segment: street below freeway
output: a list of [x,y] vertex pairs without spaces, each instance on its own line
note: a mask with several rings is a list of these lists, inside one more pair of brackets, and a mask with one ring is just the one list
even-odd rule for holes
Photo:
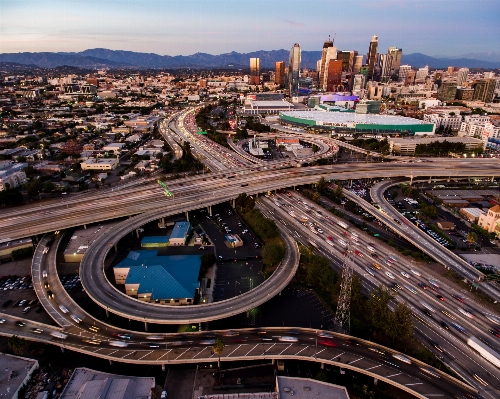
[[[496,398],[499,393],[500,381],[496,368],[470,348],[465,342],[469,336],[476,336],[494,348],[498,346],[496,337],[487,331],[495,324],[494,320],[500,320],[499,315],[483,310],[481,305],[471,296],[463,292],[458,292],[445,281],[437,279],[420,267],[417,262],[409,261],[390,247],[380,242],[373,243],[374,238],[351,227],[345,229],[336,222],[345,222],[323,209],[319,209],[303,196],[293,193],[292,197],[282,194],[259,200],[262,204],[266,204],[266,213],[288,229],[294,237],[307,246],[312,246],[318,250],[320,254],[330,259],[334,268],[340,273],[344,256],[348,245],[351,252],[350,262],[354,270],[362,279],[364,295],[368,295],[374,288],[380,285],[395,289],[395,299],[390,306],[394,306],[399,302],[407,302],[415,315],[416,331],[423,341],[433,352],[467,381],[481,390],[486,397]],[[488,387],[481,386],[474,378],[474,373],[490,383]],[[426,284],[427,289],[420,288],[419,284]],[[308,220],[304,225],[302,221],[305,216]],[[431,282],[440,286],[437,289]],[[460,310],[466,311],[469,315],[464,314]],[[379,267],[372,267],[375,262]],[[368,247],[375,249],[374,253]]]

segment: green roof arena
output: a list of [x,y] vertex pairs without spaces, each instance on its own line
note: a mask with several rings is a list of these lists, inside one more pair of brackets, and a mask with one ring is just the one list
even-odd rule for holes
[[433,135],[435,130],[435,125],[431,123],[426,123],[417,119],[399,116],[372,114],[362,114],[342,112],[306,111],[291,111],[280,113],[280,122],[286,124],[323,128],[326,127],[333,130],[345,132],[373,134],[386,134],[407,133],[413,135]]

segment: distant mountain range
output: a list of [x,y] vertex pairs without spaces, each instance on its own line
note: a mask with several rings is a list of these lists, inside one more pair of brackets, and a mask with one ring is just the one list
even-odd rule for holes
[[[55,53],[49,52],[27,53],[6,53],[0,54],[0,62],[30,65],[46,68],[52,68],[60,66],[70,66],[91,69],[103,68],[176,69],[180,68],[207,69],[225,68],[244,69],[249,69],[249,58],[258,57],[261,61],[261,68],[274,68],[275,61],[284,61],[288,64],[289,50],[258,51],[249,53],[240,53],[234,52],[217,55],[198,53],[187,56],[162,56],[157,54],[97,48],[75,53]],[[403,55],[402,63],[411,65],[415,67],[423,67],[427,65],[432,68],[445,68],[449,66],[475,68],[484,68],[489,69],[500,68],[500,53],[490,53],[468,54],[482,59],[470,58],[464,56],[457,58],[435,58],[419,53]],[[302,66],[312,69],[316,69],[316,62],[321,56],[321,51],[302,51]]]

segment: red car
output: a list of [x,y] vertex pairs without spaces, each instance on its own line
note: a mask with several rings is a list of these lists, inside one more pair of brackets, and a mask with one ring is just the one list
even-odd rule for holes
[[364,256],[360,251],[356,250],[354,250],[354,252],[357,256],[361,257],[365,257]]
[[442,301],[445,301],[445,298],[441,295],[440,296],[439,294],[435,296]]
[[463,303],[464,303],[464,300],[460,297],[454,294],[450,295],[455,299]]
[[331,236],[327,236],[327,239],[331,241],[333,241],[333,238]]
[[318,344],[321,345],[326,346],[333,347],[337,346],[335,342],[336,341],[331,340],[327,339],[329,340],[324,340],[318,341]]

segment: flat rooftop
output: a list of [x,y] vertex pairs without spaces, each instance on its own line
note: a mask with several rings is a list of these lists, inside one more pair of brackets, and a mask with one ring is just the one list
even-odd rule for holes
[[182,221],[184,222],[176,222],[173,228],[169,238],[171,239],[174,238],[182,239],[186,237],[188,233],[188,231],[190,227],[190,223],[186,221]]
[[155,377],[141,377],[125,376],[101,372],[86,368],[76,368],[61,395],[59,399],[93,399],[97,398],[108,399],[149,399],[151,396],[151,389],[155,387]]
[[290,117],[315,121],[320,121],[330,123],[345,123],[368,124],[391,125],[415,125],[430,124],[413,118],[399,116],[372,114],[361,114],[342,112],[310,111],[287,111],[280,114]]
[[[12,394],[17,391],[34,369],[38,368],[38,364],[37,360],[0,353],[0,390],[2,393],[9,392]],[[12,397],[7,394],[6,395],[1,397]]]
[[103,233],[105,233],[112,227],[117,223],[115,222],[109,222],[96,225],[88,225],[86,230],[84,227],[79,228],[73,232],[73,234],[70,239],[64,252],[64,254],[81,254],[83,255],[90,245]]
[[311,379],[279,376],[277,378],[278,384],[279,399],[316,399],[320,398],[337,399],[349,399],[348,393],[345,387],[327,383]]

